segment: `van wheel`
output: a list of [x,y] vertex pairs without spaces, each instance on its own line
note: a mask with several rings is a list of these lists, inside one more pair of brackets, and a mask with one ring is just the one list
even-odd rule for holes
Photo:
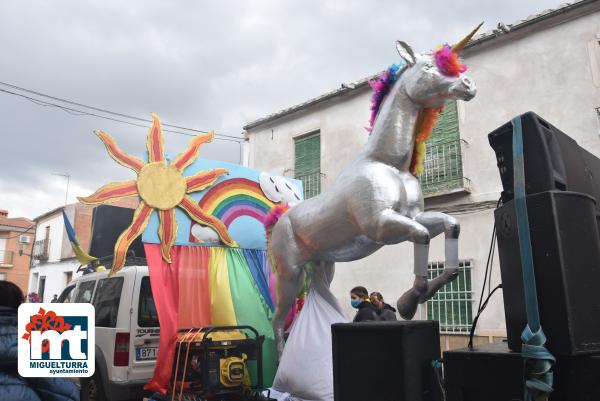
[[100,376],[96,373],[88,378],[81,378],[81,401],[106,401],[106,397],[102,386],[102,382]]

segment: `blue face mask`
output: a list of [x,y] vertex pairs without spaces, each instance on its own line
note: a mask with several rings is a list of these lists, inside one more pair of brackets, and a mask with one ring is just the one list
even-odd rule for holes
[[359,299],[351,299],[351,304],[353,308],[358,308],[358,307],[362,301]]

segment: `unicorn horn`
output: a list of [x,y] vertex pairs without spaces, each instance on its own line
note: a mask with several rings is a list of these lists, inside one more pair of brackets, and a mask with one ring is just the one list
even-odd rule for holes
[[461,52],[465,46],[469,41],[475,34],[483,24],[483,20],[480,24],[465,37],[460,41],[457,43],[452,47],[452,51],[457,54]]

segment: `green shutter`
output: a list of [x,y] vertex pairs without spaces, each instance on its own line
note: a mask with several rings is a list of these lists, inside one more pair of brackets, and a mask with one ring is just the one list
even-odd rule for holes
[[321,153],[320,148],[320,133],[316,133],[301,138],[295,139],[295,165],[294,170],[295,178],[302,180],[304,188],[304,195],[305,199],[318,195],[320,192],[320,172],[321,174],[320,157]]
[[421,178],[422,189],[425,194],[442,193],[459,188],[463,188],[464,184],[463,180],[462,159],[457,104],[456,100],[449,100],[446,103],[438,121],[432,133],[431,137],[427,142],[427,148],[425,162],[425,170]]
[[448,100],[445,105],[444,108],[428,142],[428,145],[433,144],[441,143],[453,140],[458,140],[460,137],[458,119],[457,104],[455,100]]

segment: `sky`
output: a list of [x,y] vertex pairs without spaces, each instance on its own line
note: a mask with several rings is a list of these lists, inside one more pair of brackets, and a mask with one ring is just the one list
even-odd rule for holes
[[[93,131],[99,129],[110,133],[125,152],[143,158],[147,128],[100,118],[41,104],[39,100],[79,109],[84,109],[12,88],[9,84],[62,99],[145,119],[154,111],[165,123],[239,138],[246,123],[378,72],[398,60],[394,41],[402,39],[418,51],[430,50],[440,43],[457,41],[481,21],[486,21],[482,31],[494,30],[499,22],[509,24],[558,5],[558,0],[523,1],[519,0],[440,1],[347,0],[167,1],[148,0],[54,1],[6,0],[0,3],[0,160],[0,209],[7,209],[10,217],[33,218],[61,205],[77,201],[75,197],[88,195],[107,182],[135,179],[134,173],[112,161]],[[200,157],[240,163],[240,144],[235,141],[218,139],[202,148]],[[187,146],[190,136],[165,132],[165,147],[169,154],[176,155]],[[140,121],[113,116],[131,123],[146,124]],[[68,195],[66,177],[54,174],[69,174]]]

